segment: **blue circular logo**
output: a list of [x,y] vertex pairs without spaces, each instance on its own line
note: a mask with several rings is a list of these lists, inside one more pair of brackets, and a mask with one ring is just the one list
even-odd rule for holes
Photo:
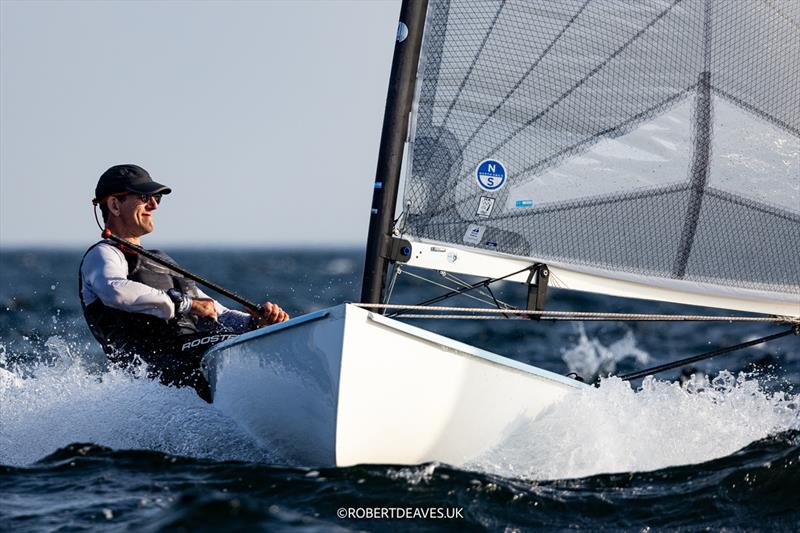
[[502,163],[493,159],[488,159],[481,162],[476,169],[476,177],[478,185],[484,190],[489,191],[496,191],[500,189],[504,186],[506,179],[506,171]]

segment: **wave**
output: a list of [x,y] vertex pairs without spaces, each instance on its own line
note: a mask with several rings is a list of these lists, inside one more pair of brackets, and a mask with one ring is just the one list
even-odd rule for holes
[[[726,457],[695,465],[673,467],[650,472],[599,475],[577,479],[533,481],[459,469],[436,463],[404,467],[377,465],[314,469],[182,458],[151,451],[117,451],[95,445],[79,444],[65,447],[27,468],[0,467],[0,475],[16,493],[31,494],[30,511],[17,510],[23,517],[51,503],[54,489],[70,497],[71,509],[59,504],[60,519],[66,512],[70,523],[90,528],[112,523],[135,530],[195,529],[214,524],[227,529],[283,529],[300,526],[307,530],[354,529],[397,530],[398,521],[367,522],[336,519],[336,509],[379,507],[447,507],[464,509],[464,520],[442,525],[444,530],[459,528],[526,530],[540,528],[563,530],[581,528],[592,530],[665,528],[681,530],[794,530],[798,519],[797,492],[800,487],[800,431],[788,431],[758,441]],[[430,523],[414,522],[414,526],[435,529]],[[203,478],[203,484],[186,482]]]
[[268,452],[258,447],[235,423],[199,398],[192,389],[168,387],[143,377],[143,368],[134,374],[113,366],[103,373],[91,370],[84,365],[79,355],[72,354],[56,339],[49,344],[63,347],[61,357],[51,362],[40,362],[0,371],[0,464],[13,465],[29,464],[74,442],[88,442],[116,449],[146,449],[177,455],[225,460],[268,461],[272,459]]
[[517,426],[501,444],[472,463],[471,468],[517,478],[534,479],[554,479],[577,478],[605,473],[650,471],[674,466],[700,463],[729,455],[751,443],[775,434],[800,429],[799,396],[783,392],[768,392],[757,379],[742,372],[736,376],[724,370],[717,377],[695,376],[683,384],[646,378],[640,389],[633,388],[630,383],[617,378],[604,378],[597,387],[570,394],[538,417]]
[[615,371],[619,362],[630,358],[635,360],[638,366],[642,367],[650,363],[651,357],[647,352],[637,347],[635,337],[632,331],[628,330],[623,337],[607,346],[601,343],[599,339],[588,336],[584,324],[580,322],[576,325],[578,336],[578,342],[573,346],[562,349],[562,359],[571,373],[575,373],[583,378],[588,382],[592,382],[602,375],[609,375]]
[[[680,465],[701,463],[732,454],[751,443],[782,432],[800,429],[799,396],[783,392],[768,392],[757,378],[723,372],[713,379],[698,376],[682,385],[647,378],[639,390],[615,377],[602,380],[599,386],[572,394],[537,417],[513,428],[501,444],[468,464],[469,469],[516,479],[539,480],[577,478],[606,473],[650,471]],[[71,443],[84,442],[119,450],[150,450],[173,455],[222,461],[233,460],[264,463],[282,463],[279,457],[264,448],[226,416],[197,397],[193,390],[168,387],[118,368],[99,371],[83,363],[80,352],[53,338],[47,345],[61,355],[53,361],[4,370],[0,369],[0,465],[28,465]]]

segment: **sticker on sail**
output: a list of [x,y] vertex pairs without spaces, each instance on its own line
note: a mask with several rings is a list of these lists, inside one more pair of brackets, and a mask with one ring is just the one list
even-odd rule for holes
[[529,208],[533,207],[533,201],[528,199],[523,199],[525,200],[516,200],[515,203],[515,207],[518,208]]
[[481,195],[476,213],[477,217],[485,218],[489,217],[493,209],[495,203],[495,199],[490,197],[482,196]]
[[506,181],[506,170],[502,163],[493,159],[488,159],[481,162],[476,169],[476,180],[481,189],[488,191],[498,191],[503,187]]
[[463,243],[477,245],[479,244],[484,233],[486,228],[483,226],[472,224],[468,228],[463,238]]
[[498,245],[498,244],[496,241],[492,240],[488,240],[485,245],[487,248],[496,249],[497,249]]

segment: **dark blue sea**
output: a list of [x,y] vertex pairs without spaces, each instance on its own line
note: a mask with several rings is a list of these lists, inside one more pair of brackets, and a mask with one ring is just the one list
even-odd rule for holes
[[[599,386],[558,403],[535,423],[467,470],[442,464],[359,466],[333,469],[283,464],[190,390],[170,388],[108,366],[84,324],[77,295],[77,269],[83,250],[1,249],[0,254],[0,531],[440,531],[614,530],[643,531],[797,531],[800,524],[800,337],[791,336],[699,363],[683,379],[677,370],[631,384],[612,377],[599,380]],[[588,380],[639,369],[781,331],[786,325],[741,323],[658,323],[416,320],[416,324],[494,352],[560,373],[577,372]],[[293,316],[359,298],[362,250],[169,249],[169,253],[184,266],[253,300],[278,302]],[[565,310],[662,313],[723,312],[565,292],[551,291],[547,307]],[[443,291],[408,275],[398,277],[395,302],[416,303]],[[338,518],[342,508],[346,509],[411,509],[410,518]],[[525,305],[522,287],[506,283],[496,289],[496,297],[516,305]],[[427,508],[460,515],[453,518],[415,518]],[[470,306],[476,302],[460,296],[445,303]],[[420,273],[438,283],[448,282],[436,272]]]

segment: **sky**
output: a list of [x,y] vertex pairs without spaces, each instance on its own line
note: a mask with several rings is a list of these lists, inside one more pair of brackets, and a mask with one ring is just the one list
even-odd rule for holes
[[147,169],[156,180],[174,189],[155,213],[156,230],[142,241],[147,248],[161,245],[332,246],[364,246],[383,114],[400,4],[399,0],[237,1],[30,1],[0,0],[0,246],[75,246],[92,244],[100,237],[90,205],[99,175],[112,164],[135,163]]

